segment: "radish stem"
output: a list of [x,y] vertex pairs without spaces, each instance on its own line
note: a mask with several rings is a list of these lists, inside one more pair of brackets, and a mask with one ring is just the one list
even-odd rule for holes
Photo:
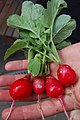
[[43,120],[45,120],[42,109],[41,110],[40,99],[40,95],[38,93],[38,102],[37,100],[38,104],[38,105],[40,112],[42,119]]
[[66,110],[65,104],[63,99],[62,96],[58,96],[60,97],[58,98],[63,108],[65,114],[68,120],[70,120],[69,116]]
[[15,101],[13,100],[12,104],[11,105],[9,113],[6,119],[7,120],[8,120],[12,112]]

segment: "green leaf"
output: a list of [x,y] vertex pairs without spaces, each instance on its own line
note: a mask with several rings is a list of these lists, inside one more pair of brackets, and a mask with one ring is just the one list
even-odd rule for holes
[[24,30],[19,29],[19,31],[20,37],[24,39],[25,38],[28,40],[29,37],[30,39],[29,32],[30,31]]
[[[30,1],[25,1],[24,3],[23,1],[21,16],[25,18],[25,21],[29,24],[27,25],[31,25],[28,27],[32,27],[30,28],[32,29],[30,33],[31,35],[31,37],[36,38],[37,36],[37,39],[39,35],[40,37],[40,33],[41,35],[44,31],[45,30],[42,24],[43,22],[43,14],[45,9],[42,5],[36,4],[34,4]],[[32,35],[31,33],[32,31]]]
[[48,2],[47,8],[44,13],[44,22],[43,23],[45,27],[49,29],[50,27],[50,40],[52,44],[52,46],[51,50],[53,51],[53,55],[56,62],[60,64],[61,62],[60,58],[57,51],[55,46],[52,40],[52,32],[54,24],[54,22],[57,16],[62,9],[67,7],[67,5],[65,1],[63,0],[52,0]]
[[[9,17],[7,20],[7,25],[13,27],[13,28],[17,28],[26,29],[24,22],[24,19],[18,15],[14,14],[10,16]],[[23,24],[22,25],[22,23],[23,23]]]
[[20,36],[21,38],[25,39],[26,42],[30,44],[28,45],[32,44],[33,46],[37,46],[36,41],[35,43],[35,39],[33,39],[34,37],[30,36],[34,34],[32,32],[30,35],[30,32],[25,30],[19,30]]
[[43,33],[43,28],[42,24],[43,18],[43,13],[44,9],[43,6],[42,6],[38,4],[34,5],[31,1],[24,1],[22,5],[22,9],[21,16],[17,15],[13,15],[8,18],[7,23],[8,26],[11,26],[15,28],[23,29],[27,30],[31,32],[36,36],[40,35],[38,36],[40,36],[41,30],[41,28]]
[[34,22],[38,20],[39,19],[40,21],[43,11],[44,11],[44,7],[43,6],[38,4],[34,4],[33,2],[29,1],[24,1],[22,5],[21,17],[22,16],[23,16],[27,19],[25,20],[30,20],[30,22],[34,21]]
[[28,52],[28,62],[32,59],[34,58],[34,51],[31,49],[29,49]]
[[36,58],[37,59],[33,58],[35,59],[31,59],[28,64],[28,68],[30,72],[31,71],[35,77],[36,76],[39,74],[41,66],[41,62],[40,59]]
[[44,19],[43,23],[45,27],[50,28],[51,25],[53,24],[56,17],[62,9],[67,7],[67,5],[65,1],[63,0],[50,0],[52,1],[48,1],[47,8],[44,12]]
[[13,27],[16,28],[23,30],[25,30],[29,31],[30,35],[29,33],[30,37],[34,38],[32,37],[37,38],[38,38],[39,41],[45,46],[45,45],[41,38],[39,37],[44,33],[45,29],[43,25],[42,26],[43,21],[43,17],[44,7],[43,6],[38,4],[34,4],[30,1],[25,1],[24,3],[23,1],[22,8],[21,16],[15,15],[10,16],[7,21],[7,23],[8,25]]
[[28,68],[29,70],[34,76],[43,74],[43,73],[45,70],[46,72],[45,67],[49,59],[50,62],[53,61],[59,64],[61,63],[61,61],[57,51],[57,49],[62,47],[66,46],[67,43],[64,42],[64,38],[65,39],[70,36],[72,32],[75,28],[76,24],[75,22],[70,16],[66,15],[62,15],[58,16],[60,11],[64,8],[68,7],[67,6],[66,2],[63,0],[50,0],[47,5],[47,9],[46,9],[41,5],[32,3],[31,1],[24,1],[22,5],[21,15],[20,16],[15,14],[9,17],[7,21],[7,25],[18,29],[21,39],[18,40],[6,51],[5,58],[6,59],[12,54],[18,50],[25,48],[25,53],[27,57],[28,61]]
[[7,25],[13,27],[13,28],[17,28],[23,30],[27,30],[32,32],[35,33],[35,27],[34,23],[30,23],[30,21],[28,24],[28,20],[26,20],[25,16],[14,15],[10,16],[7,20]]
[[10,48],[8,48],[5,54],[4,59],[5,60],[11,55],[17,51],[21,49],[26,47],[26,43],[25,40],[17,39]]
[[33,38],[37,38],[39,37],[34,34],[35,33],[29,32],[29,33],[30,37]]
[[54,44],[57,44],[61,42],[71,35],[73,30],[76,28],[76,24],[75,20],[71,19],[72,18],[68,15],[59,15],[61,16],[57,17],[53,28],[53,40]]
[[71,19],[72,18],[68,15],[64,14],[62,15],[61,15],[56,18],[53,30],[53,36],[55,36],[55,34],[63,28]]
[[71,42],[69,41],[62,41],[61,43],[56,45],[56,47],[59,51],[60,50],[66,47],[71,45]]

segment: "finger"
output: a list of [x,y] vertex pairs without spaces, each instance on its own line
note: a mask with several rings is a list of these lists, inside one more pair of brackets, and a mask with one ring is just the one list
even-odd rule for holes
[[9,90],[0,90],[0,101],[6,102],[11,101],[12,101],[12,99],[9,94]]
[[[23,106],[15,107],[10,117],[10,120],[14,120],[12,119],[17,120],[24,120],[22,119],[27,120],[31,120],[32,118],[32,120],[41,118],[41,115],[37,104],[30,104],[32,105]],[[58,113],[63,112],[63,109],[60,103],[57,99],[53,99],[45,101],[44,100],[41,104],[41,106],[44,116],[45,117],[50,116]],[[67,111],[68,110],[72,110],[73,108],[73,101],[72,97],[68,95],[69,96],[67,96],[64,98],[66,106]],[[8,109],[6,109],[2,112],[2,116],[4,120],[5,119],[9,111],[9,107]]]
[[[7,101],[12,101],[12,99],[9,93],[9,90],[0,90],[0,101],[2,101],[7,102],[5,101],[9,102]],[[25,101],[29,102],[37,100],[37,96],[38,98],[37,94],[32,93],[31,96],[28,97],[20,101]],[[46,93],[42,93],[44,94],[41,94],[40,99],[46,98],[47,97]]]
[[13,61],[6,63],[5,68],[5,69],[9,71],[12,70],[23,70],[28,69],[28,61],[26,60],[16,60],[18,61]]
[[24,74],[20,74],[18,75],[4,75],[0,76],[0,86],[8,86],[18,79],[22,78],[26,75]]
[[79,104],[78,105],[80,109],[80,77],[74,86],[74,91],[75,97]]

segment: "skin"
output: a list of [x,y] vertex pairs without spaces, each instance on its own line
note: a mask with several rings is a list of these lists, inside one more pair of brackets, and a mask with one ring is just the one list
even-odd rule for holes
[[[78,77],[76,84],[72,86],[66,88],[65,91],[65,96],[64,94],[63,98],[65,102],[66,108],[69,112],[70,111],[74,109],[74,102],[75,100],[76,107],[79,108],[80,108],[80,43],[78,43],[73,45],[72,45],[63,49],[64,50],[59,51],[59,54],[61,58],[62,62],[68,64],[75,70]],[[38,108],[38,105],[33,103],[33,104],[22,106],[15,107],[15,108],[12,113],[10,117],[10,120],[35,120],[41,118],[40,112]],[[56,99],[51,99],[49,100],[48,100],[41,102],[41,106],[43,113],[45,117],[57,114],[58,113],[63,112],[62,106],[61,106],[60,102]],[[27,60],[21,60],[17,61],[9,62],[5,65],[5,68],[7,71],[12,70],[26,69],[27,63],[28,65]],[[7,75],[3,76],[0,76],[0,86],[8,86],[15,80],[13,79],[17,80],[17,79],[22,77],[25,75]],[[8,90],[0,90],[0,101],[10,101],[12,100],[10,96],[9,95]],[[56,78],[56,72],[58,67],[59,66],[53,63],[50,63],[50,70],[51,74],[55,76]],[[2,114],[3,120],[5,120],[6,117],[9,111],[9,107],[2,112]],[[32,101],[36,99],[37,97],[37,95],[34,95],[34,94],[25,100],[23,101]],[[44,92],[44,94],[42,94],[41,98],[47,97]],[[74,95],[71,93],[74,92]]]

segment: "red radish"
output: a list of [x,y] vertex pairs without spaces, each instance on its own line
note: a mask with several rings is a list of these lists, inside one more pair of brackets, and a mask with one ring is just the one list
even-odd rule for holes
[[50,77],[46,77],[46,91],[49,97],[56,98],[57,98],[64,93],[64,89],[60,82],[55,78],[53,77],[48,76]]
[[38,76],[37,76],[35,77],[34,78],[33,85],[33,89],[35,93],[39,94],[39,95],[44,92],[44,79],[42,77]]
[[55,78],[49,75],[49,76],[46,77],[46,92],[49,97],[54,98],[58,98],[63,108],[65,114],[68,120],[69,120],[69,117],[67,112],[66,111],[65,105],[63,99],[62,100],[62,96],[64,93],[64,89],[61,83]]
[[27,97],[31,94],[32,90],[32,83],[29,81],[25,79],[20,79],[16,81],[10,86],[10,90],[9,93],[10,91],[10,96],[15,100],[21,100]]
[[38,94],[38,103],[40,112],[43,120],[44,120],[44,116],[39,102],[40,100],[40,93],[41,95],[44,91],[45,87],[43,86],[45,86],[44,79],[42,77],[38,76],[36,76],[35,78],[34,76],[33,85],[33,89],[36,94]]
[[68,86],[74,84],[76,81],[76,77],[77,77],[75,72],[69,65],[65,64],[60,64],[58,70],[57,69],[57,74],[59,81],[63,84],[61,85]]
[[6,119],[7,120],[8,120],[13,108],[14,102],[17,100],[22,100],[29,96],[31,94],[32,90],[32,82],[30,80],[30,76],[26,75],[25,77],[18,80],[17,80],[11,84],[9,92],[10,92],[10,95],[13,99],[12,105],[11,106],[10,111]]

